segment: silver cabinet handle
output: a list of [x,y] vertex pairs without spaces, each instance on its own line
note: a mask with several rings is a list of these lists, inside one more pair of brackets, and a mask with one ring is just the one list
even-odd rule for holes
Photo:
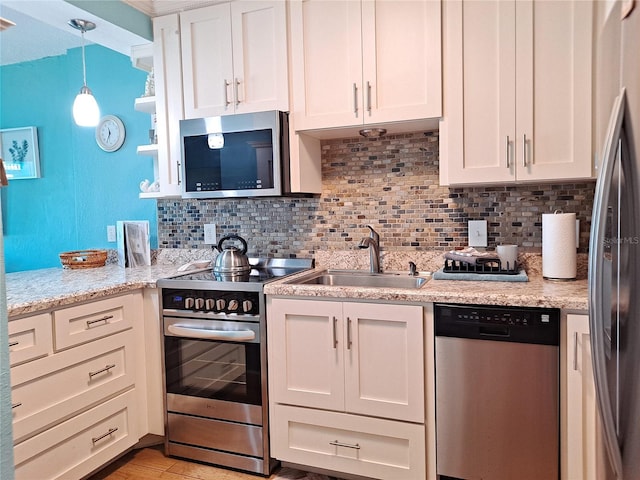
[[9,342],[9,347],[11,347],[15,346],[19,344],[19,341],[12,341],[14,342]]
[[116,428],[111,428],[105,433],[97,437],[93,437],[92,439],[92,443],[95,445],[97,442],[103,439],[108,436],[112,435],[114,433],[118,430],[117,426]]
[[522,155],[523,167],[526,167],[527,165],[527,151],[526,144],[527,146],[526,134],[523,134],[523,138]]
[[354,109],[354,113],[357,118],[358,115],[358,104],[357,91],[357,87],[356,83],[353,83],[353,91]]
[[510,142],[508,134],[506,137],[505,149],[506,155],[506,166],[509,170],[510,166],[510,157],[509,153],[510,147]]
[[12,402],[11,407],[12,409],[22,406],[22,403],[20,402],[13,404]]
[[349,444],[340,442],[337,440],[329,442],[330,445],[349,448],[360,450],[358,449],[362,448],[358,445],[360,444]]
[[229,101],[228,90],[229,85],[230,87],[230,83],[225,79],[223,83],[224,93],[224,97],[225,109],[233,102]]
[[86,321],[87,328],[96,323],[103,322],[108,323],[108,320],[112,319],[115,317],[112,315],[107,315],[100,318]]
[[347,318],[347,348],[348,350],[351,349],[352,342],[351,335],[351,320],[348,316]]
[[336,329],[337,323],[337,318],[334,316],[332,320],[332,330],[333,344],[333,348],[336,349],[337,347],[338,342],[337,339],[337,333]]
[[369,81],[367,81],[367,111],[371,114],[372,107],[371,106],[371,85]]
[[116,364],[110,364],[112,365],[107,365],[103,368],[97,371],[93,372],[89,372],[89,374],[88,374],[90,379],[95,376],[102,373],[107,372],[111,371],[109,370],[116,367]]
[[238,106],[241,102],[239,98],[239,88],[238,88],[241,82],[236,78],[234,83],[235,83],[234,87],[235,91],[235,105]]
[[573,360],[573,370],[576,371],[578,370],[577,360],[578,352],[578,332],[574,332],[574,339]]

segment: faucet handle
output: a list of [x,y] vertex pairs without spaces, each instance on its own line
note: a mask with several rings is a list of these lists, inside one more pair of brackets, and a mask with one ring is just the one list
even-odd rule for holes
[[417,274],[417,267],[415,263],[411,261],[409,263],[409,275],[412,276],[416,276]]

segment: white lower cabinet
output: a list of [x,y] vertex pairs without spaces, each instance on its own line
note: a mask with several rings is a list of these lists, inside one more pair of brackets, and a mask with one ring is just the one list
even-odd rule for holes
[[565,357],[565,392],[563,406],[563,427],[562,480],[597,480],[605,477],[604,467],[606,460],[602,444],[600,440],[599,421],[592,365],[589,328],[589,317],[585,315],[568,314],[566,322],[566,344],[564,349]]
[[273,411],[271,443],[272,455],[288,462],[379,479],[414,480],[426,478],[425,447],[425,425],[306,408],[282,405],[275,405]]
[[10,343],[17,341],[25,345],[23,352],[32,351],[31,359],[17,357],[10,369],[13,425],[14,452],[17,480],[82,478],[124,452],[148,431],[146,422],[141,422],[138,412],[145,404],[139,400],[146,395],[145,371],[136,363],[138,338],[144,326],[142,292],[137,292],[76,305],[29,317],[9,320],[9,331],[15,334]]
[[274,419],[271,430],[273,453],[279,460],[375,478],[423,478],[426,466],[425,439],[425,372],[423,307],[411,305],[308,300],[289,298],[268,298],[267,325],[270,406]]
[[15,473],[16,480],[53,479],[63,479],[81,478],[114,458],[137,442],[135,389],[129,391],[108,401],[19,444],[14,447]]

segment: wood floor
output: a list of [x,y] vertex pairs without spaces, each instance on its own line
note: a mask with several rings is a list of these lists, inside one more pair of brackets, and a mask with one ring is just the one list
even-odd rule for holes
[[[164,456],[162,446],[154,446],[130,452],[92,476],[87,480],[223,480],[260,480],[264,477],[237,472]],[[288,468],[284,468],[274,473],[270,478],[271,480],[282,479],[301,480],[305,479],[312,480],[323,480],[331,478],[323,475],[312,474]]]

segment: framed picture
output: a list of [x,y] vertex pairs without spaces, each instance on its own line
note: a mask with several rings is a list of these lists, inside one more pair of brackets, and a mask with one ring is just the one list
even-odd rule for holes
[[39,151],[38,146],[37,131],[36,127],[22,127],[24,128],[0,129],[0,143],[1,153],[8,180],[40,178]]

